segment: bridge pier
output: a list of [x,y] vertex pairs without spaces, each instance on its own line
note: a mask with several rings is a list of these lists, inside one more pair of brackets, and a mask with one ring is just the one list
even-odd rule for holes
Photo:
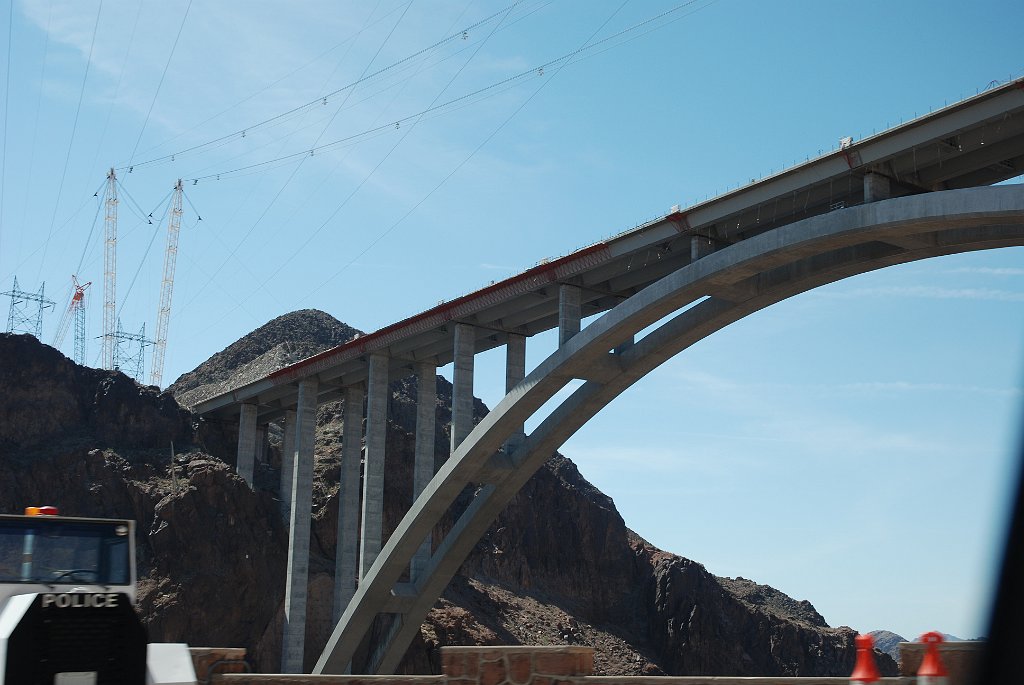
[[[526,377],[526,337],[522,335],[510,334],[506,343],[506,362],[505,389],[506,395]],[[525,437],[524,424],[520,424],[517,430],[512,433],[505,443],[504,447],[506,454],[511,454],[522,442]]]
[[360,465],[362,454],[364,390],[361,386],[346,386],[344,390],[344,401],[342,451],[340,474],[338,523],[333,612],[333,621],[337,623],[356,590],[356,584],[359,573],[358,561],[359,543],[359,532],[358,528],[359,506]]
[[254,471],[254,464],[257,446],[257,406],[251,402],[240,405],[239,428],[236,467],[237,474],[244,479],[251,489],[253,483]]
[[309,545],[314,457],[315,421],[317,406],[318,381],[316,377],[300,380],[297,401],[291,503],[282,650],[282,673],[302,673],[303,667],[309,561]]
[[475,332],[472,326],[460,323],[455,325],[454,337],[453,374],[453,389],[450,449],[452,453],[471,431],[473,427],[473,404],[474,400],[473,389],[474,374]]
[[865,174],[863,178],[864,196],[864,203],[867,203],[889,198],[891,194],[890,187],[890,179],[881,173],[870,172]]
[[366,421],[366,452],[363,479],[362,521],[360,539],[360,579],[366,575],[380,551],[382,543],[383,500],[387,409],[389,394],[389,358],[382,354],[371,354],[369,358]]
[[257,424],[256,437],[256,441],[255,462],[259,464],[266,464],[267,460],[267,441],[268,423]]
[[582,289],[577,286],[562,284],[559,288],[559,315],[558,322],[560,347],[581,331],[582,307],[581,303],[582,295]]
[[[422,493],[434,474],[437,387],[436,376],[436,366],[429,363],[419,363],[416,368],[417,380],[417,404],[413,496],[413,502]],[[432,551],[432,536],[428,536],[414,555],[410,565],[410,577],[413,582],[420,576],[429,562]]]
[[285,414],[283,439],[281,453],[281,478],[279,491],[282,515],[286,522],[290,519],[291,509],[291,496],[293,488],[294,458],[296,423],[296,410],[287,410]]
[[715,251],[715,246],[714,242],[710,237],[701,235],[692,235],[691,240],[690,249],[691,261],[695,261],[702,258]]

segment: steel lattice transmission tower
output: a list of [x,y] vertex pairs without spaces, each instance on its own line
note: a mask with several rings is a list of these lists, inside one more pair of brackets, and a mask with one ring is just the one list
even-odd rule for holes
[[[21,290],[15,276],[12,290],[0,294],[12,297],[6,332],[21,332],[34,335],[37,339],[41,339],[42,323],[42,315],[44,310],[54,306],[54,301],[45,298],[45,281],[40,287],[38,293],[33,293]],[[31,313],[29,303],[36,303],[36,310]]]
[[85,290],[91,286],[91,281],[80,285],[76,276],[72,275],[73,290],[69,304],[58,325],[58,330],[54,338],[54,347],[59,348],[73,319],[75,326],[73,360],[78,364],[83,366],[86,362],[86,308]]
[[111,168],[107,177],[108,182],[105,200],[104,294],[102,348],[101,367],[105,369],[115,369],[115,338],[119,325],[116,319],[116,250],[117,228],[117,195],[115,170]]
[[179,179],[174,189],[173,201],[168,223],[166,248],[157,321],[157,329],[150,380],[150,384],[160,387],[164,365],[172,297],[179,234],[182,215],[183,191],[181,178]]
[[139,333],[135,334],[124,332],[118,319],[115,333],[112,337],[113,343],[113,369],[121,371],[141,383],[144,373],[144,358],[145,348],[154,343],[145,337],[145,324],[143,323]]

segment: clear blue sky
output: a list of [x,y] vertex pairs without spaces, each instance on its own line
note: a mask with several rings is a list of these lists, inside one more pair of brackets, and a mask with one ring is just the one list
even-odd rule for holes
[[[163,256],[163,225],[149,226],[145,214],[161,217],[176,178],[188,181],[164,384],[276,315],[304,307],[317,307],[367,332],[558,255],[832,148],[842,136],[863,137],[1024,72],[1019,36],[1024,10],[1019,2],[936,2],[569,1],[479,2],[298,2],[37,0],[2,11],[4,105],[0,215],[0,286],[46,287],[64,308],[72,272],[93,283],[89,323],[91,337],[101,330],[103,218],[94,195],[113,165],[127,193],[119,208],[118,301],[125,329],[154,331]],[[1024,253],[1005,249],[918,263],[848,280],[772,307],[696,345],[631,390],[563,447],[585,475],[614,498],[628,524],[654,544],[704,563],[713,573],[752,578],[814,603],[831,625],[889,629],[910,637],[933,628],[971,638],[981,632],[1018,438],[1024,335]],[[493,406],[501,394],[501,364],[493,353],[479,359],[478,394]],[[531,364],[554,349],[549,335],[530,341]],[[45,319],[43,340],[51,341],[59,315]],[[99,343],[91,338],[90,363],[98,361]]]

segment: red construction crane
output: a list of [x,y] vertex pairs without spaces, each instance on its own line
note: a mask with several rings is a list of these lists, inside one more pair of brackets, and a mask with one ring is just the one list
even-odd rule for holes
[[85,364],[86,356],[86,325],[85,310],[86,304],[85,291],[92,283],[79,284],[76,276],[72,274],[73,290],[69,304],[58,324],[57,332],[54,338],[54,347],[59,348],[73,319],[75,326],[73,360],[80,365]]

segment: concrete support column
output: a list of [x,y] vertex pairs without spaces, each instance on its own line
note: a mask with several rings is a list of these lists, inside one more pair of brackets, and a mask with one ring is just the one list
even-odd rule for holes
[[286,591],[284,612],[282,670],[286,673],[302,673],[303,667],[309,559],[309,541],[311,522],[311,508],[314,459],[315,420],[317,407],[318,382],[315,377],[299,382],[296,416],[295,443],[293,457],[293,481],[289,527],[289,543],[286,573]]
[[867,203],[889,198],[891,194],[890,187],[890,181],[888,177],[877,173],[866,173],[863,179],[864,197],[864,202]]
[[[521,335],[510,335],[506,344],[506,363],[505,386],[506,394],[526,377],[526,337]],[[512,434],[505,443],[505,454],[511,454],[522,442],[525,436],[524,427],[520,425],[517,431]]]
[[369,360],[367,398],[366,445],[363,486],[360,564],[360,579],[365,576],[380,552],[382,540],[383,497],[389,380],[388,376],[389,358],[380,354],[371,354]]
[[475,339],[475,332],[472,326],[465,324],[456,324],[454,335],[454,356],[452,413],[450,449],[453,453],[473,428],[473,394]]
[[290,519],[291,505],[291,495],[293,486],[296,421],[296,411],[288,409],[285,413],[283,441],[281,452],[281,466],[280,499],[283,518],[287,521]]
[[569,285],[561,285],[559,289],[559,346],[563,345],[574,336],[580,332],[582,315],[581,300],[582,292],[580,287]]
[[[429,363],[419,363],[417,367],[417,400],[415,452],[413,494],[414,501],[423,491],[434,475],[435,439],[437,394],[436,367]],[[422,574],[431,557],[432,549],[431,537],[429,535],[423,542],[411,561],[410,571],[411,579],[415,582]]]
[[343,433],[340,478],[333,620],[337,623],[355,592],[358,575],[359,529],[359,489],[363,431],[362,427],[364,392],[361,386],[349,386],[344,389]]
[[695,261],[715,251],[715,246],[713,240],[706,236],[694,235],[691,238],[691,261]]
[[256,463],[262,464],[266,464],[267,456],[266,457],[267,437],[267,424],[262,424],[257,427],[256,438]]
[[255,404],[242,404],[240,408],[238,443],[236,466],[236,471],[246,482],[251,488],[253,483],[254,469],[254,463],[257,446],[257,408]]

